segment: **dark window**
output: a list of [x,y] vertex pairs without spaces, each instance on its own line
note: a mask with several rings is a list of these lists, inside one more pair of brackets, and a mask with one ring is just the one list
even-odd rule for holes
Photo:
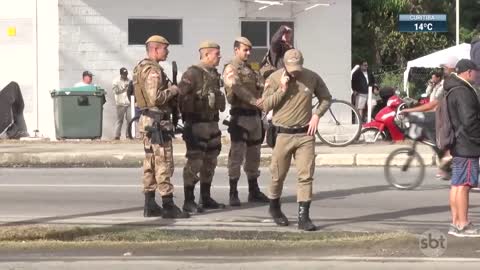
[[257,70],[259,69],[261,61],[267,52],[269,50],[266,48],[253,48],[250,56],[249,62],[254,69]]
[[241,26],[241,35],[249,39],[254,47],[267,47],[267,22],[263,21],[242,21]]
[[[294,29],[294,23],[290,21],[283,22],[279,21],[271,21],[269,27],[270,25],[270,32],[269,41],[270,43],[271,39],[276,32],[280,27],[280,26],[285,25],[291,28],[292,29]],[[292,40],[293,42],[293,38],[292,36]]]
[[291,21],[242,21],[241,26],[241,32],[242,36],[247,37],[251,41],[253,46],[252,53],[250,57],[250,61],[253,67],[257,67],[265,55],[267,51],[270,46],[271,38],[279,28],[282,25],[286,25],[294,29],[294,23]]
[[168,40],[170,44],[174,44],[177,45],[182,44],[183,40],[182,35],[182,20],[178,19],[128,19],[128,45],[134,45],[145,44],[145,42],[150,36],[155,35],[160,35],[164,37]]

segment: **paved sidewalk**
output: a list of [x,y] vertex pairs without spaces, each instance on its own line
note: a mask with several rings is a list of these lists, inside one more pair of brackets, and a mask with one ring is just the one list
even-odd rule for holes
[[[143,148],[140,141],[65,141],[59,142],[37,141],[33,142],[25,141],[0,141],[0,167],[140,167],[144,156]],[[375,144],[356,144],[341,148],[334,148],[318,143],[316,147],[316,166],[383,166],[388,154],[401,147],[409,147],[409,142],[398,144],[381,143]],[[174,153],[175,165],[180,166],[185,164],[185,146],[182,140],[177,138],[174,142]],[[421,145],[418,149],[427,166],[436,165],[436,159],[433,151],[430,147]],[[225,139],[219,159],[219,166],[226,166],[228,159],[229,143]],[[265,145],[262,149],[262,166],[268,166],[270,162],[272,149]]]

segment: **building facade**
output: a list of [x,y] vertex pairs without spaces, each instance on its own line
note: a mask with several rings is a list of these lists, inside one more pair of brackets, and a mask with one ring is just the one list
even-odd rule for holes
[[351,0],[326,1],[300,0],[295,2],[242,0],[139,0],[135,1],[115,0],[17,0],[0,10],[0,60],[1,84],[8,81],[16,81],[20,84],[25,101],[25,116],[29,132],[38,129],[41,136],[55,138],[53,104],[49,90],[72,86],[81,79],[82,72],[89,69],[94,75],[94,83],[107,90],[107,101],[104,107],[103,138],[113,138],[115,111],[113,94],[111,90],[112,81],[119,73],[120,67],[126,67],[130,73],[138,61],[145,56],[144,38],[154,32],[166,36],[171,42],[169,58],[163,65],[170,75],[170,61],[176,61],[181,72],[199,61],[198,44],[205,39],[214,40],[222,46],[222,60],[219,69],[233,56],[233,38],[243,34],[250,38],[254,44],[254,62],[261,60],[269,45],[269,40],[274,31],[282,24],[290,24],[294,29],[294,43],[305,55],[305,66],[317,72],[323,77],[335,98],[348,99],[350,92],[351,34]]

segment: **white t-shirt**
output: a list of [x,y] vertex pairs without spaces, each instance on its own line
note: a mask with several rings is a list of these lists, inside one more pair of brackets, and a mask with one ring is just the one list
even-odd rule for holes
[[82,81],[78,82],[73,86],[75,87],[90,86],[90,85],[95,86],[92,84],[88,84]]
[[366,72],[363,72],[364,75],[366,79],[367,83],[368,86],[369,83],[368,72],[364,71]]

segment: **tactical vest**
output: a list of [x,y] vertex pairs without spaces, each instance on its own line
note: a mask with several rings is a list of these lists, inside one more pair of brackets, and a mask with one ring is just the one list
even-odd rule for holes
[[183,98],[181,106],[182,113],[214,114],[225,110],[225,98],[223,94],[220,90],[221,86],[221,82],[220,75],[217,71],[209,71],[201,67],[195,65],[190,67],[200,72],[202,79],[201,87]]
[[[263,89],[263,85],[260,78],[256,72],[247,64],[243,64],[233,60],[229,64],[234,68],[237,75],[238,84],[242,86],[243,88],[248,90],[255,98],[261,98],[262,91],[257,89]],[[245,107],[250,108],[252,106],[243,102],[234,95],[233,96],[232,107]],[[229,91],[233,90],[230,88],[224,88],[228,95]]]
[[157,96],[158,91],[162,91],[168,88],[168,83],[164,72],[162,67],[156,62],[147,58],[140,61],[135,67],[133,71],[133,77],[134,93],[137,106],[141,109],[156,108],[155,100],[150,99],[145,86],[147,78],[141,78],[149,71],[146,69],[153,69],[159,71],[162,79],[163,77],[162,85],[159,85],[154,96]]

